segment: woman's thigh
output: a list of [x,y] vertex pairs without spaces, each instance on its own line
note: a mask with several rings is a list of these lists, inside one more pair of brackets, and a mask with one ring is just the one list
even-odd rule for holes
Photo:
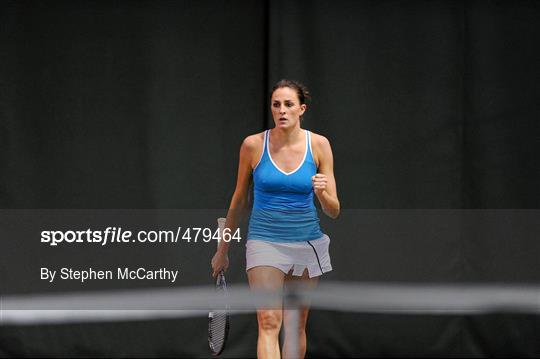
[[[252,268],[247,271],[250,288],[253,290],[259,290],[270,291],[275,290],[282,291],[285,274],[280,270],[274,267],[268,266],[258,266]],[[261,325],[265,322],[275,322],[278,328],[281,324],[282,316],[282,300],[276,300],[276,302],[258,308],[257,315],[259,321],[259,325]]]
[[296,276],[292,275],[292,269],[284,278],[284,286],[287,287],[300,286],[307,289],[312,289],[316,288],[319,280],[319,276],[314,277],[309,279],[308,269],[306,268],[302,274],[302,276]]
[[[248,279],[251,290],[274,291],[282,292],[285,275],[282,271],[274,267],[270,266],[258,266],[252,268],[247,271]],[[281,309],[282,305],[280,300],[271,305],[272,309]]]
[[267,290],[278,289],[282,290],[283,286],[285,275],[282,271],[274,267],[268,266],[258,266],[250,269],[247,272],[249,284],[251,289],[260,289]]
[[[301,276],[293,276],[291,271],[285,276],[284,285],[285,288],[291,288],[295,286],[300,285],[302,289],[315,289],[319,281],[319,277],[309,278],[307,267]],[[305,303],[299,308],[299,321],[300,329],[305,328],[309,312],[309,303]],[[290,310],[284,308],[283,313],[283,320],[286,328],[290,326],[291,322],[290,320],[292,317]]]

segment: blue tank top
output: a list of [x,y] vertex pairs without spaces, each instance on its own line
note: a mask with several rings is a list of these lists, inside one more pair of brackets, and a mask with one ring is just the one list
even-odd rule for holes
[[320,238],[324,235],[320,230],[318,214],[313,199],[312,176],[316,174],[317,167],[314,161],[311,149],[311,137],[309,131],[305,130],[306,136],[306,147],[303,160],[297,168],[290,172],[284,172],[273,162],[269,149],[269,130],[266,130],[264,137],[263,153],[259,162],[255,167],[253,172],[254,190],[254,202],[248,229],[248,239],[255,239],[276,242],[296,242],[312,240]]

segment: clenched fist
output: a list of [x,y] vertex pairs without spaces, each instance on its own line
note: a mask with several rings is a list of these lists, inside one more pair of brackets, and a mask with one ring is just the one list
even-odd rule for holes
[[323,174],[319,173],[315,174],[317,175],[312,176],[312,183],[315,194],[318,195],[320,194],[326,189],[327,185],[327,176]]

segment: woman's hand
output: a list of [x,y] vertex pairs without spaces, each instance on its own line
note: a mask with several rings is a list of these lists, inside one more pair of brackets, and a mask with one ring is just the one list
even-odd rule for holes
[[323,193],[322,192],[326,190],[327,188],[328,181],[327,176],[321,173],[317,173],[316,175],[312,176],[312,183],[315,195],[319,195]]
[[225,253],[218,251],[217,251],[213,257],[211,261],[212,271],[212,277],[213,275],[214,279],[221,270],[225,271],[228,269],[229,263],[228,255]]

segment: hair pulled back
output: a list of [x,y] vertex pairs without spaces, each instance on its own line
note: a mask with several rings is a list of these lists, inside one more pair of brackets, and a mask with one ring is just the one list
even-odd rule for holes
[[306,86],[297,81],[286,79],[282,79],[276,83],[272,89],[271,96],[277,89],[287,87],[292,89],[296,92],[300,102],[300,104],[305,104],[310,101],[311,101],[311,97],[309,92]]

